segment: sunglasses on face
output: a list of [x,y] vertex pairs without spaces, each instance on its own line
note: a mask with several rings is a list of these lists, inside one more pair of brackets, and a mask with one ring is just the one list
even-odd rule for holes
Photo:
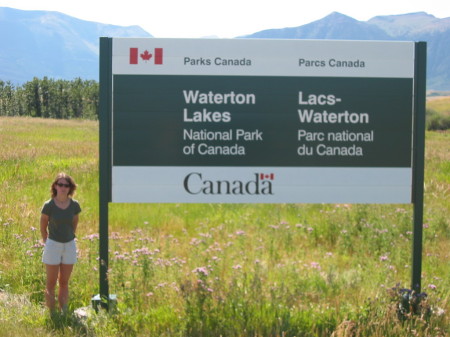
[[72,185],[69,184],[59,183],[55,184],[60,187],[64,187],[68,188]]

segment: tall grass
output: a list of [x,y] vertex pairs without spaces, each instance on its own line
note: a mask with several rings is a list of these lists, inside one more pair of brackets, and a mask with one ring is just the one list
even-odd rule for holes
[[[411,275],[412,205],[402,205],[232,204],[110,204],[110,292],[118,296],[117,308],[110,313],[87,310],[87,317],[76,316],[76,309],[90,306],[91,297],[98,292],[98,154],[97,123],[90,121],[63,121],[17,118],[0,118],[0,125],[0,221],[1,231],[0,262],[0,336],[83,336],[331,336],[446,336],[449,325],[450,225],[450,135],[446,133],[427,133],[423,274],[422,285],[428,296],[417,315],[398,316],[399,288],[409,288]],[[60,170],[73,175],[80,187],[76,196],[82,207],[78,236],[79,259],[72,278],[69,314],[50,317],[44,306],[44,272],[40,259],[42,249],[38,227],[40,208],[49,195],[49,184]]]
[[431,109],[448,116],[450,115],[450,96],[437,96],[435,97],[431,97],[428,99],[426,104],[427,108]]
[[431,97],[427,100],[426,121],[426,125],[428,130],[446,130],[450,129],[450,96],[438,96],[436,97]]

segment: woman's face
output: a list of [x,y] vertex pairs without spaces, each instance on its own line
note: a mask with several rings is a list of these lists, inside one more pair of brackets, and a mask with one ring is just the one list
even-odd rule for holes
[[69,193],[71,185],[70,184],[66,179],[62,178],[63,179],[59,179],[55,185],[56,190],[58,195],[66,195]]

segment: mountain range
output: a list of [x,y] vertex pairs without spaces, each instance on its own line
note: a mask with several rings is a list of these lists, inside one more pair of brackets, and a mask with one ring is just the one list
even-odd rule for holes
[[[41,78],[45,76],[52,78],[72,79],[77,77],[98,80],[99,36],[119,37],[154,37],[139,26],[124,27],[81,20],[58,12],[46,11],[25,11],[0,6],[0,76],[0,80],[21,83],[36,77]],[[278,29],[269,29],[236,38],[309,39],[376,40],[415,41],[426,41],[428,46],[427,63],[427,89],[432,90],[450,90],[450,18],[440,19],[424,12],[374,17],[367,21],[359,21],[340,13],[334,12],[322,19],[297,27]]]
[[21,83],[31,80],[35,77],[41,78],[45,77],[70,80],[79,77],[83,79],[98,80],[99,64],[99,36],[128,37],[153,37],[139,26],[123,27],[81,20],[58,12],[48,11],[26,11],[3,7],[0,8],[0,80]]
[[333,39],[356,40],[383,40],[406,41],[427,41],[427,88],[435,90],[450,90],[450,18],[440,19],[424,12],[411,13],[401,15],[377,16],[365,22],[357,20],[337,12],[332,13],[321,19],[302,26],[290,28],[265,30],[242,37],[247,38],[272,38],[295,39]]

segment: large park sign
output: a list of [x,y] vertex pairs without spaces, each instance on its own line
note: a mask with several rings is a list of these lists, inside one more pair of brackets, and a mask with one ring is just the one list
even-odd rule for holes
[[219,202],[272,203],[284,202],[407,203],[411,201],[414,58],[415,43],[335,41],[251,40],[112,39],[111,156],[112,202]]
[[257,203],[416,203],[423,193],[423,125],[425,90],[425,44],[409,42],[289,40],[209,39],[141,39],[101,38],[101,205],[109,202]]

